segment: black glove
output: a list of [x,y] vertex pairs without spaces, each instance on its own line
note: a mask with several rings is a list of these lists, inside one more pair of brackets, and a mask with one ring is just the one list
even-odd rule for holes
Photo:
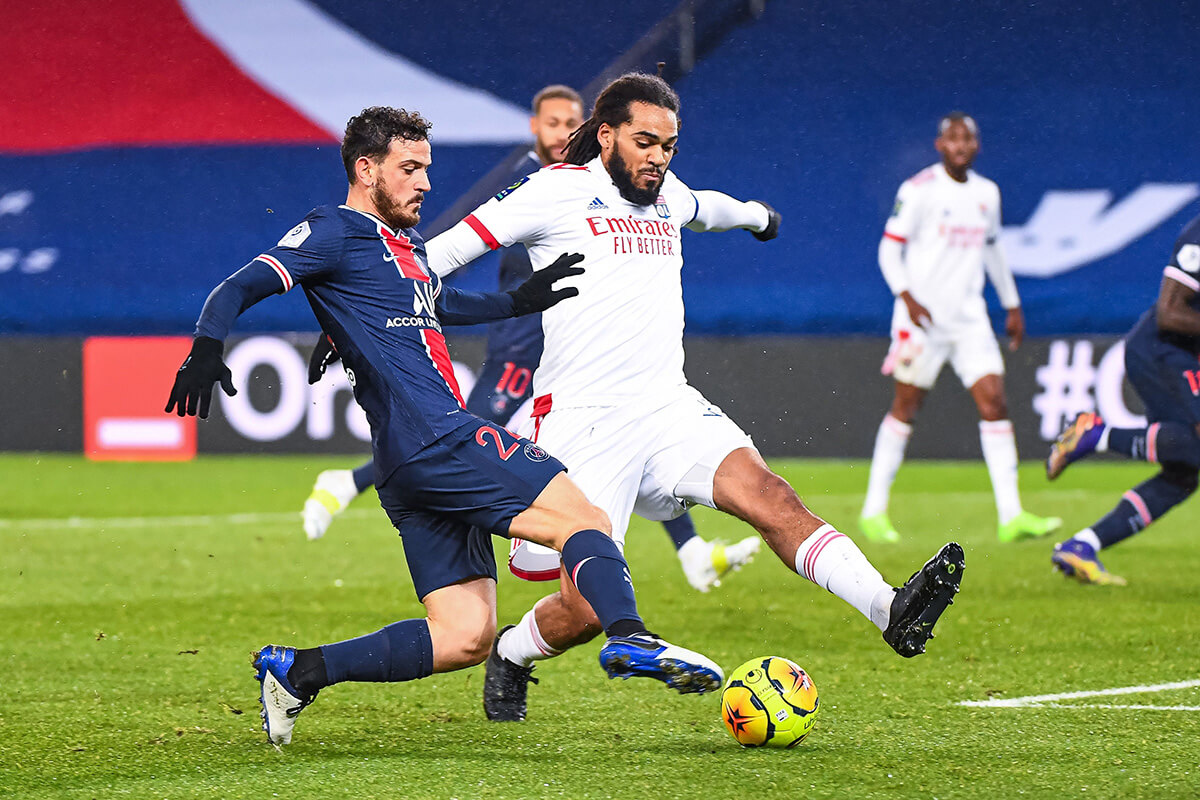
[[764,242],[776,238],[781,222],[781,215],[772,206],[765,202],[760,200],[753,200],[766,208],[768,213],[768,225],[760,232],[751,231],[752,235],[757,239]]
[[583,254],[563,254],[546,268],[537,271],[521,285],[507,293],[513,298],[514,316],[520,316],[543,311],[564,299],[578,295],[580,291],[575,287],[567,287],[555,290],[552,285],[560,279],[584,273],[583,268],[573,266],[584,259]]
[[226,394],[232,396],[237,393],[233,385],[231,372],[222,359],[224,343],[211,337],[197,336],[189,354],[178,371],[165,411],[169,413],[175,408],[179,416],[192,415],[207,418],[211,403],[213,384],[218,381]]
[[316,384],[324,374],[328,366],[340,360],[340,356],[328,335],[322,332],[310,358],[308,365],[308,384]]

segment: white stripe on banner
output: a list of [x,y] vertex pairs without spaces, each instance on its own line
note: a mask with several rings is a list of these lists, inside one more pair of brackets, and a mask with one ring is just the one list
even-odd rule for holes
[[150,418],[101,418],[97,425],[97,438],[100,445],[106,448],[160,448],[169,449],[179,447],[184,439],[183,420],[177,420]]
[[199,30],[217,45],[237,66],[269,92],[282,99],[340,141],[348,119],[370,105],[394,105],[418,112],[435,124],[433,136],[437,144],[507,144],[529,140],[529,111],[488,93],[441,76],[382,48],[303,0],[180,0],[181,6]]

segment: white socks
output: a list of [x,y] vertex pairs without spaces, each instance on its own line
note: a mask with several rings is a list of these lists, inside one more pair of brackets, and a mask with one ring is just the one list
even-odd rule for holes
[[912,426],[897,419],[888,413],[883,419],[877,433],[870,470],[868,489],[862,512],[862,517],[870,517],[886,512],[888,504],[890,489],[904,458],[906,447],[912,432]]
[[894,590],[864,556],[852,540],[826,523],[812,533],[797,549],[795,563],[796,572],[852,605],[881,630],[887,627]]
[[1023,512],[1019,495],[1017,471],[1018,458],[1012,424],[1009,419],[992,421],[980,421],[979,426],[981,446],[993,489],[999,523],[1004,524]]
[[497,646],[498,654],[507,661],[526,668],[536,661],[548,659],[559,655],[563,652],[549,646],[542,637],[536,623],[534,609],[530,609],[516,626],[504,634],[500,639]]

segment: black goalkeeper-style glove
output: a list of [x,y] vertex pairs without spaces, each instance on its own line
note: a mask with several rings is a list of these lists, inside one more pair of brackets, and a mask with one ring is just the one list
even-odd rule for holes
[[308,384],[316,384],[324,374],[328,366],[340,360],[340,356],[328,335],[323,332],[318,340],[308,363]]
[[513,298],[514,316],[520,316],[544,311],[564,299],[578,295],[580,291],[575,287],[566,287],[553,290],[553,284],[560,279],[581,274],[586,270],[573,266],[584,259],[583,254],[563,254],[546,268],[537,271],[521,285],[507,293]]
[[223,390],[231,397],[237,393],[233,385],[231,372],[222,359],[224,343],[211,337],[198,336],[194,340],[190,353],[178,371],[165,410],[168,414],[175,408],[179,416],[192,415],[207,419],[211,403],[213,384],[219,381]]
[[773,239],[777,237],[781,221],[781,215],[772,206],[765,202],[760,200],[755,200],[751,202],[755,202],[765,207],[768,213],[768,225],[761,231],[751,231],[752,235],[760,241],[765,242]]

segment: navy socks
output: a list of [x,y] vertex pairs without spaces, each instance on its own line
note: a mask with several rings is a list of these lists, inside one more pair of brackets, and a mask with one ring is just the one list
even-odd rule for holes
[[615,542],[607,535],[598,530],[590,529],[577,532],[568,538],[562,549],[562,561],[574,583],[595,612],[607,635],[611,636],[628,635],[645,629],[637,610],[633,587],[627,564]]
[[[427,621],[423,619],[410,619],[391,624],[376,632],[352,639],[319,647],[326,673],[324,685],[332,685],[343,681],[384,682],[407,681],[432,675],[433,666],[432,642]],[[321,686],[294,684],[297,689],[310,693]],[[297,667],[301,665],[301,650],[297,655]]]
[[672,520],[664,521],[662,524],[671,538],[675,548],[677,551],[692,538],[696,536],[695,527],[689,513],[684,514]]
[[1116,507],[1091,527],[1105,549],[1139,532],[1191,495],[1196,490],[1197,474],[1195,469],[1170,465],[1157,475],[1125,493]]

